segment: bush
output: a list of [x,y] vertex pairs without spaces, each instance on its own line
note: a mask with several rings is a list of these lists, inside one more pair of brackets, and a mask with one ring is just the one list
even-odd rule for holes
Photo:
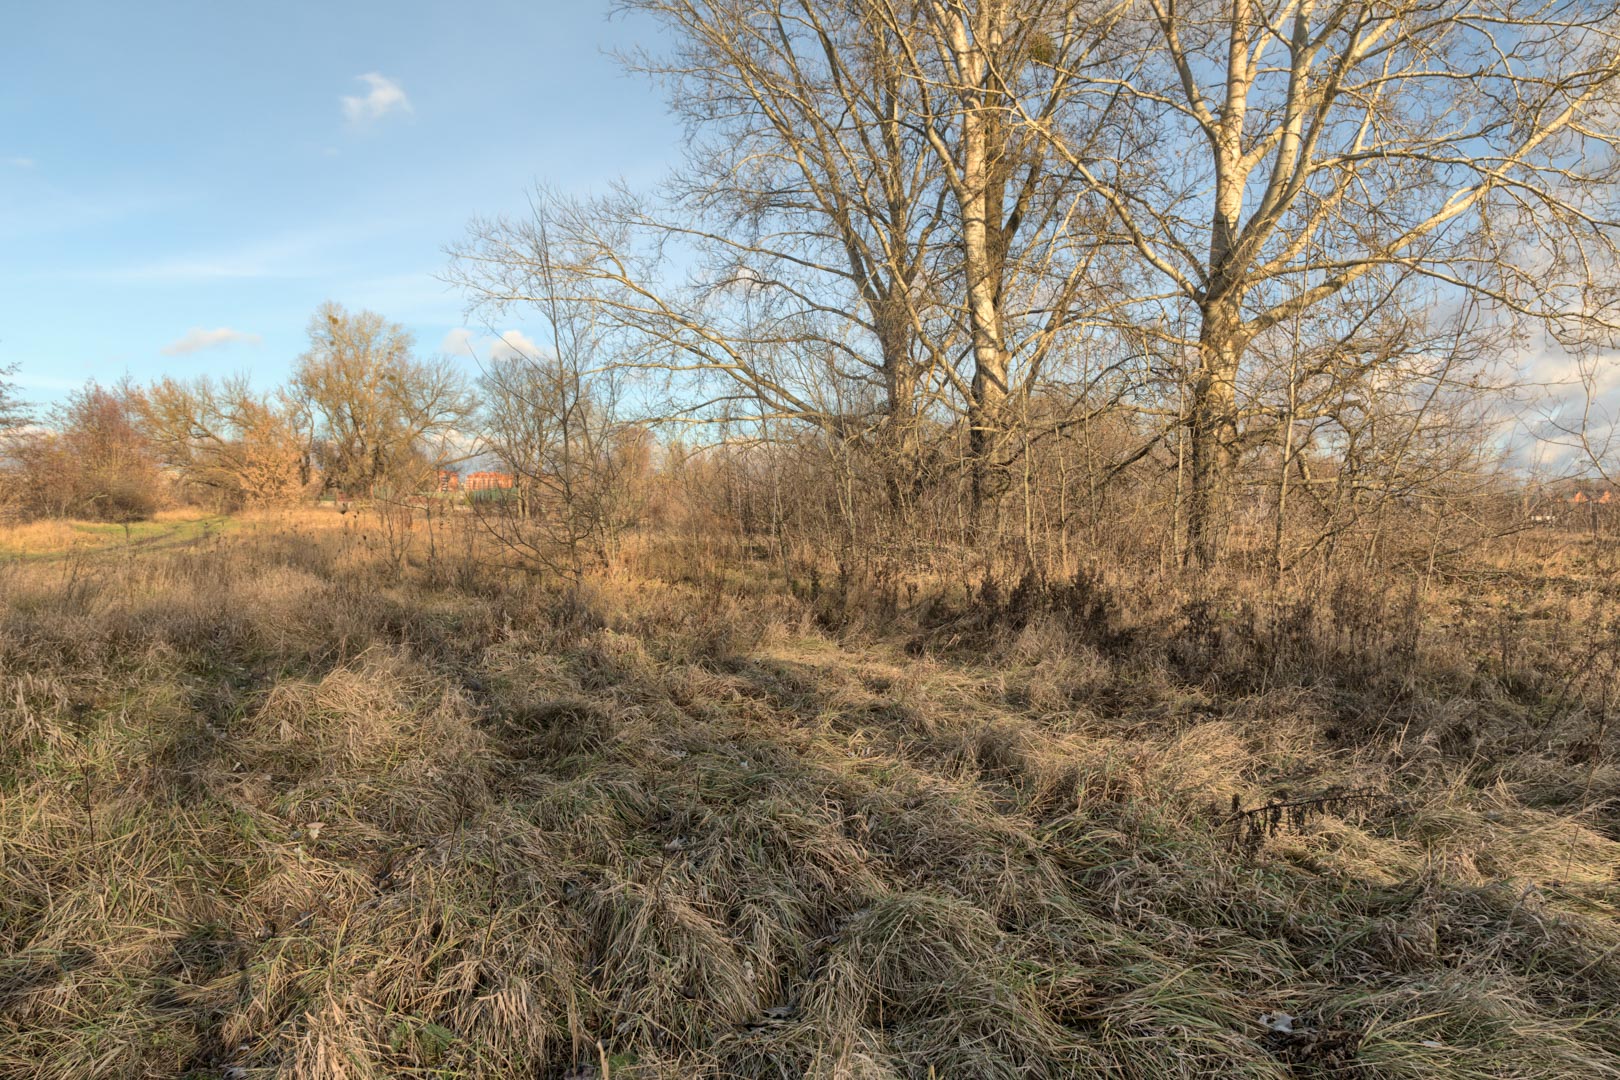
[[49,412],[45,428],[14,432],[9,449],[11,502],[19,517],[76,517],[123,523],[148,518],[165,502],[165,480],[136,419],[134,389],[126,384],[107,389],[92,381]]

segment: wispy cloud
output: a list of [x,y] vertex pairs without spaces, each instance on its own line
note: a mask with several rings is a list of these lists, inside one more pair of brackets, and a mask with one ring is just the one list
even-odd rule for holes
[[1547,334],[1537,335],[1527,342],[1516,359],[1516,369],[1522,381],[1516,413],[1521,432],[1513,447],[1514,462],[1547,475],[1587,471],[1592,464],[1590,455],[1598,456],[1607,470],[1620,469],[1620,353],[1601,351],[1578,355],[1566,349]]
[[410,100],[398,82],[377,72],[357,76],[357,80],[366,83],[370,90],[362,96],[344,95],[341,100],[344,117],[353,125],[377,120],[393,112],[411,113],[413,109]]
[[23,388],[59,391],[77,389],[86,383],[86,377],[79,377],[33,374],[26,371],[20,371],[11,380]]
[[36,166],[36,162],[34,158],[23,156],[11,156],[4,159],[5,164],[13,168],[22,169],[32,169]]
[[181,257],[99,272],[89,272],[83,276],[142,282],[171,283],[198,282],[225,279],[251,279],[303,275],[274,270],[251,260],[236,260],[226,257],[215,260],[207,258]]
[[164,355],[179,356],[238,343],[255,344],[263,343],[259,334],[245,332],[226,327],[209,330],[195,326],[179,339],[166,346],[161,350]]
[[352,220],[280,232],[266,238],[246,240],[234,247],[177,253],[138,264],[81,270],[69,275],[77,279],[115,281],[140,284],[208,283],[237,279],[328,279],[340,274],[353,261],[361,245],[376,238],[395,235],[403,228],[396,219]]
[[[125,222],[190,206],[197,200],[197,191],[181,179],[171,178],[163,188],[128,185],[118,191],[109,187],[86,191],[67,191],[49,184],[18,183],[14,186],[33,190],[11,193],[0,207],[0,242],[43,236],[92,233],[111,222]],[[23,176],[21,167],[13,176]],[[0,172],[6,168],[0,158]]]
[[440,344],[440,351],[445,354],[460,357],[475,356],[493,362],[522,358],[540,358],[544,352],[529,336],[518,330],[505,330],[493,336],[478,337],[471,329],[457,328],[450,331]]

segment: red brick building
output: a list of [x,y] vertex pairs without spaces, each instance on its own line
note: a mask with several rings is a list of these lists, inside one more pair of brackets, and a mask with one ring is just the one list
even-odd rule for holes
[[510,473],[495,471],[480,471],[471,473],[466,477],[462,487],[467,491],[502,490],[514,487],[514,478]]

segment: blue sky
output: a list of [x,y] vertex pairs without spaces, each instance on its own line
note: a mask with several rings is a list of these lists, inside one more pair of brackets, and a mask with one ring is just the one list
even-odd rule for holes
[[[262,387],[279,383],[304,347],[307,318],[325,299],[375,310],[411,328],[425,353],[468,341],[488,356],[491,328],[466,326],[462,298],[435,279],[471,216],[522,210],[535,183],[582,194],[620,178],[642,187],[660,178],[676,153],[680,131],[649,81],[623,72],[609,50],[658,43],[645,21],[609,16],[609,0],[495,0],[478,4],[289,0],[260,4],[53,0],[11,5],[0,42],[0,366],[17,364],[21,397],[45,406],[87,381],[249,372]],[[1564,379],[1571,361],[1545,346],[1520,359],[1537,375]],[[1606,356],[1604,399],[1620,398],[1620,362]],[[492,329],[535,337],[538,330],[516,317]],[[1539,407],[1555,409],[1566,390],[1544,392]]]
[[[278,382],[304,346],[304,324],[324,299],[375,310],[410,327],[427,352],[465,325],[462,299],[434,279],[470,217],[521,209],[535,182],[582,193],[622,177],[639,186],[662,176],[679,136],[655,87],[621,69],[606,51],[642,43],[647,24],[609,16],[606,0],[478,3],[83,3],[13,4],[0,45],[0,365],[16,363],[23,397],[46,404],[87,380],[249,371],[262,386]],[[497,329],[525,332],[520,321]]]

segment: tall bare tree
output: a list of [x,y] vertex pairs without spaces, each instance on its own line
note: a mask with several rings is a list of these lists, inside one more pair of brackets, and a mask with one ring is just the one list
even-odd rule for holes
[[657,200],[620,194],[585,204],[549,203],[552,238],[544,253],[533,221],[481,222],[457,252],[450,275],[483,302],[545,304],[548,286],[538,269],[549,260],[563,299],[598,306],[618,363],[691,377],[675,412],[714,420],[807,421],[843,447],[872,438],[881,468],[894,467],[893,497],[915,492],[929,461],[924,434],[965,418],[976,500],[982,493],[1007,396],[1028,392],[1054,362],[1086,352],[1100,244],[1081,178],[1038,134],[1011,122],[1010,95],[1038,117],[1066,114],[1086,105],[1069,92],[1100,35],[1074,4],[1050,0],[1005,0],[960,18],[943,3],[810,0],[633,0],[623,6],[655,15],[672,32],[669,55],[634,58],[635,65],[667,80],[674,108],[687,121],[689,159]]
[[1105,257],[1110,249],[1082,176],[1042,135],[1048,126],[1060,125],[1067,134],[1066,151],[1084,157],[1105,134],[1117,138],[1106,95],[1091,94],[1082,75],[1107,62],[1118,48],[1108,35],[1118,13],[1065,0],[931,0],[903,5],[886,2],[869,4],[888,21],[917,101],[916,123],[925,131],[940,167],[953,225],[948,297],[970,346],[971,374],[963,393],[968,430],[972,501],[977,508],[1010,423],[1009,400],[1018,399],[1017,413],[1028,418],[1027,396],[1071,350],[1097,348],[1086,334],[1116,298],[1117,271]]
[[1190,356],[1185,423],[1190,451],[1187,515],[1189,561],[1205,563],[1217,558],[1225,530],[1239,443],[1241,384],[1255,337],[1368,277],[1391,270],[1487,299],[1503,314],[1588,323],[1610,320],[1616,232],[1614,204],[1618,19],[1613,4],[1568,0],[1144,0],[1118,30],[1139,52],[1096,86],[1118,95],[1156,144],[1154,177],[1144,177],[1140,161],[1069,146],[1061,125],[1017,103],[1020,122],[1045,132],[1106,203],[1114,225],[1171,302],[1166,327],[1189,326],[1174,339]]
[[542,246],[535,221],[482,222],[460,250],[451,274],[485,301],[546,303],[548,264],[565,301],[587,299],[597,305],[602,333],[622,332],[614,345],[620,362],[674,374],[685,391],[670,413],[713,420],[749,415],[804,421],[835,434],[865,432],[897,453],[896,496],[915,486],[924,464],[918,421],[942,391],[952,340],[929,285],[935,238],[942,227],[938,166],[912,118],[914,90],[900,69],[891,29],[846,5],[789,0],[632,0],[622,6],[652,15],[673,34],[667,54],[634,56],[629,63],[667,84],[671,106],[688,127],[688,159],[654,199],[619,194],[584,206],[541,206],[552,234]]

